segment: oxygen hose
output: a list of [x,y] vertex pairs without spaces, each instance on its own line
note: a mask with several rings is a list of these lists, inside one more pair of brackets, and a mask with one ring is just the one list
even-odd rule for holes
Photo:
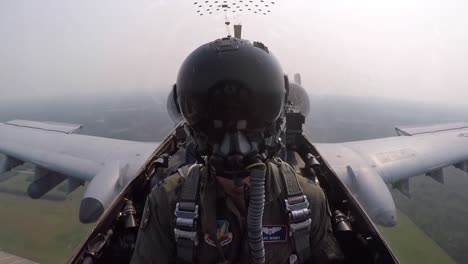
[[262,227],[264,209],[265,199],[265,183],[266,165],[261,162],[257,162],[246,167],[250,172],[251,179],[249,193],[249,200],[247,216],[247,227],[251,257],[251,263],[257,264],[261,264],[265,263],[265,254]]

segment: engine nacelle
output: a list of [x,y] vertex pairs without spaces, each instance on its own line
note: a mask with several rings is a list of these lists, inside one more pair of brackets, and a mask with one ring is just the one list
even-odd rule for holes
[[79,218],[82,223],[91,223],[97,221],[99,218],[111,204],[122,189],[124,184],[122,178],[125,173],[128,166],[127,165],[122,167],[118,161],[113,161],[107,163],[96,176],[92,179],[87,187],[80,206]]
[[365,210],[372,220],[378,224],[389,227],[395,226],[396,222],[397,222],[396,209],[391,193],[381,177],[373,168],[363,167],[355,169],[348,166],[346,167],[349,180],[347,184],[354,196]]

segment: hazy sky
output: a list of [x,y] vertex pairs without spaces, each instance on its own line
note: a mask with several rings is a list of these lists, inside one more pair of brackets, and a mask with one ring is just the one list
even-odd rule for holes
[[[464,103],[468,97],[468,2],[444,0],[352,0],[335,1],[331,0],[277,0],[268,16],[245,13],[233,19],[243,24],[245,38],[264,42],[278,57],[287,73],[301,72],[304,86],[312,94],[375,96],[420,100]],[[0,96],[5,97],[33,95],[54,95],[97,94],[165,90],[174,82],[178,68],[187,54],[203,43],[225,36],[224,15],[198,16],[193,1],[183,0],[158,1],[154,0],[127,1],[113,0],[40,0],[1,0],[0,5]]]

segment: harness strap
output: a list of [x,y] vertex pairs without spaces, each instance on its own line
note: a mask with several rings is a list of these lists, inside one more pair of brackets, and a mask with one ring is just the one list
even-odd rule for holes
[[176,217],[176,225],[174,229],[175,238],[177,246],[177,258],[180,263],[192,263],[194,258],[194,249],[199,243],[198,238],[197,225],[199,217],[199,207],[197,203],[199,195],[199,188],[201,175],[200,170],[201,164],[194,164],[189,169],[184,184],[183,184],[179,201],[176,205],[175,213]]
[[289,217],[289,225],[290,235],[294,243],[295,251],[298,258],[298,263],[305,263],[311,256],[310,240],[309,240],[311,224],[311,212],[309,208],[309,203],[307,198],[303,193],[300,187],[294,169],[282,161],[276,166],[272,166],[273,170],[273,173],[279,173],[282,177],[286,192],[285,207]]

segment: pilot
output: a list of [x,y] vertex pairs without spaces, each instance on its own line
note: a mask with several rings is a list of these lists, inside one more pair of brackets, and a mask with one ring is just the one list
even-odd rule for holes
[[188,56],[179,70],[175,88],[175,99],[186,124],[191,139],[196,146],[197,162],[180,169],[153,188],[146,202],[131,263],[334,263],[342,260],[342,253],[332,233],[330,213],[324,193],[318,185],[297,173],[292,167],[277,157],[281,148],[279,137],[283,123],[283,114],[287,95],[288,83],[281,66],[268,48],[260,42],[254,42],[228,37],[202,45]]

